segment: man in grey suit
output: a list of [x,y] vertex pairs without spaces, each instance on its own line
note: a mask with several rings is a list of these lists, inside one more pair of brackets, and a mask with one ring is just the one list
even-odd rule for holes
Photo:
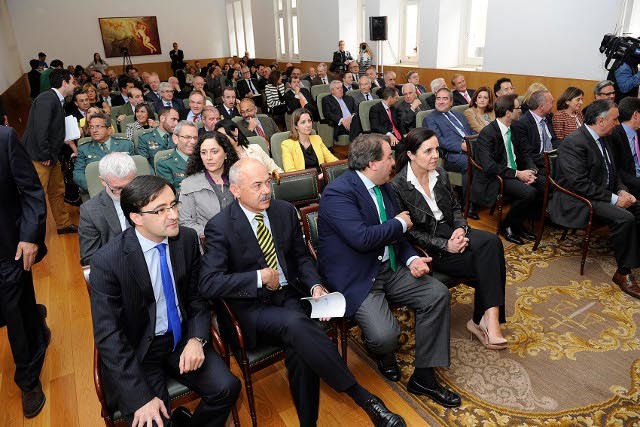
[[262,136],[269,143],[273,134],[279,132],[279,128],[272,118],[265,116],[258,118],[257,115],[257,109],[254,101],[248,98],[244,98],[240,103],[240,113],[243,119],[237,123],[240,130],[246,137],[257,136]]
[[419,111],[423,111],[429,108],[419,100],[417,93],[416,86],[411,83],[403,84],[402,92],[405,101],[396,104],[398,119],[399,130],[403,136],[416,127],[416,115]]
[[127,153],[115,152],[107,155],[100,160],[99,167],[100,180],[105,189],[96,196],[80,206],[80,214],[79,236],[80,244],[80,257],[82,265],[89,265],[93,254],[114,237],[129,226],[120,205],[120,194],[123,188],[137,176],[137,170],[134,160]]
[[358,85],[359,93],[355,94],[352,98],[354,99],[357,107],[363,101],[367,100],[380,99],[377,95],[371,92],[371,82],[368,77],[364,76],[359,77]]

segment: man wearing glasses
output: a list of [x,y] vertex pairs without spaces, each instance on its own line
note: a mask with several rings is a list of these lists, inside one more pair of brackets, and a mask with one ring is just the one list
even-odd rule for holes
[[604,80],[597,83],[594,88],[594,96],[595,100],[615,100],[615,95],[616,95],[613,81],[608,80]]
[[157,162],[156,167],[156,171],[157,175],[164,178],[170,183],[178,194],[180,190],[181,183],[184,178],[189,157],[193,154],[198,141],[198,131],[196,123],[184,120],[177,124],[172,135],[172,139],[176,148],[169,154]]
[[126,153],[116,152],[107,155],[100,160],[99,167],[99,173],[100,181],[104,188],[97,196],[82,204],[80,208],[79,238],[80,244],[80,261],[82,265],[89,265],[93,254],[118,234],[130,226],[120,205],[120,197],[122,189],[132,181],[137,176],[137,169],[133,158]]
[[78,154],[73,173],[73,180],[81,189],[87,192],[87,185],[85,171],[87,165],[100,160],[109,153],[114,152],[124,152],[134,156],[134,149],[133,144],[130,140],[120,137],[111,137],[112,129],[111,117],[105,114],[99,113],[91,117],[89,124],[89,129],[91,134],[92,140],[83,144],[78,147]]
[[90,296],[95,345],[100,353],[105,394],[109,407],[120,410],[129,426],[166,425],[171,413],[167,376],[172,376],[203,397],[192,415],[183,407],[174,411],[169,425],[224,426],[230,411],[240,392],[241,385],[209,343],[211,322],[209,304],[198,293],[200,250],[196,233],[193,229],[178,226],[179,203],[173,190],[163,178],[148,175],[137,177],[122,190],[120,199],[123,212],[131,226],[93,254],[91,261],[91,287]]

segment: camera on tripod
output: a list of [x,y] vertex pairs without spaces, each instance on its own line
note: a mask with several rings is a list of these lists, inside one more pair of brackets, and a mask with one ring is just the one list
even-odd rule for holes
[[[605,34],[598,50],[606,55],[605,69],[609,71],[617,69],[622,63],[626,62],[630,59],[636,61],[640,60],[640,39],[628,36],[617,36],[613,34]],[[612,60],[614,61],[610,67],[609,65]]]

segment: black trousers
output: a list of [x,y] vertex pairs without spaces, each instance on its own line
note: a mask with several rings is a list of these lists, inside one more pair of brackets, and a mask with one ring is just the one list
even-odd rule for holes
[[[222,359],[213,349],[209,343],[204,348],[205,359],[202,366],[197,370],[182,374],[179,371],[179,360],[189,337],[183,338],[173,351],[173,337],[170,333],[155,337],[141,365],[148,383],[156,396],[162,399],[169,413],[171,412],[169,395],[166,385],[166,376],[170,375],[200,395],[202,399],[193,414],[192,425],[197,426],[217,427],[224,426],[231,410],[241,391],[241,381],[231,373]],[[132,424],[134,414],[124,414],[128,425]],[[163,416],[163,420],[166,426],[166,421]]]
[[256,332],[259,343],[285,346],[285,364],[287,368],[290,388],[301,426],[316,426],[318,415],[320,385],[319,378],[321,378],[336,391],[343,392],[357,383],[355,379],[339,354],[336,347],[316,323],[305,314],[299,300],[300,294],[290,286],[285,286],[279,291],[271,291],[264,289],[258,290],[258,298],[262,300],[264,305],[258,316]]
[[594,207],[595,215],[597,220],[606,224],[610,230],[617,266],[627,268],[636,268],[640,267],[640,237],[639,233],[640,229],[640,203],[637,202],[625,210],[609,203],[598,201],[592,201]]
[[[475,288],[473,322],[478,324],[485,311],[492,307],[499,307],[499,322],[505,323],[505,295],[506,273],[504,250],[501,240],[497,235],[482,230],[468,229],[469,244],[463,253],[444,253],[433,256],[432,266],[435,270],[451,276],[471,279],[469,284]],[[454,230],[447,222],[441,222],[436,229],[436,236],[449,239]]]
[[7,326],[8,338],[16,368],[14,381],[22,391],[29,391],[37,386],[44,361],[47,345],[44,332],[45,328],[44,320],[37,308],[31,271],[24,271],[23,262],[21,258],[17,261],[11,260],[0,260],[0,314]]
[[538,180],[531,185],[527,185],[517,179],[504,179],[504,195],[511,200],[511,206],[509,211],[505,217],[502,224],[503,227],[511,227],[519,231],[523,226],[523,221],[532,215],[539,216],[541,199],[544,193],[544,177],[538,177]]

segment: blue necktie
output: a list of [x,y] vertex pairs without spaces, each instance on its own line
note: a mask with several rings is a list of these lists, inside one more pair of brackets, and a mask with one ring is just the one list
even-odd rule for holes
[[167,333],[171,331],[173,332],[174,342],[173,349],[175,350],[177,344],[180,342],[182,333],[180,320],[174,292],[173,283],[167,261],[166,252],[166,244],[162,243],[156,246],[160,254],[160,265],[163,290],[167,309],[168,325]]

